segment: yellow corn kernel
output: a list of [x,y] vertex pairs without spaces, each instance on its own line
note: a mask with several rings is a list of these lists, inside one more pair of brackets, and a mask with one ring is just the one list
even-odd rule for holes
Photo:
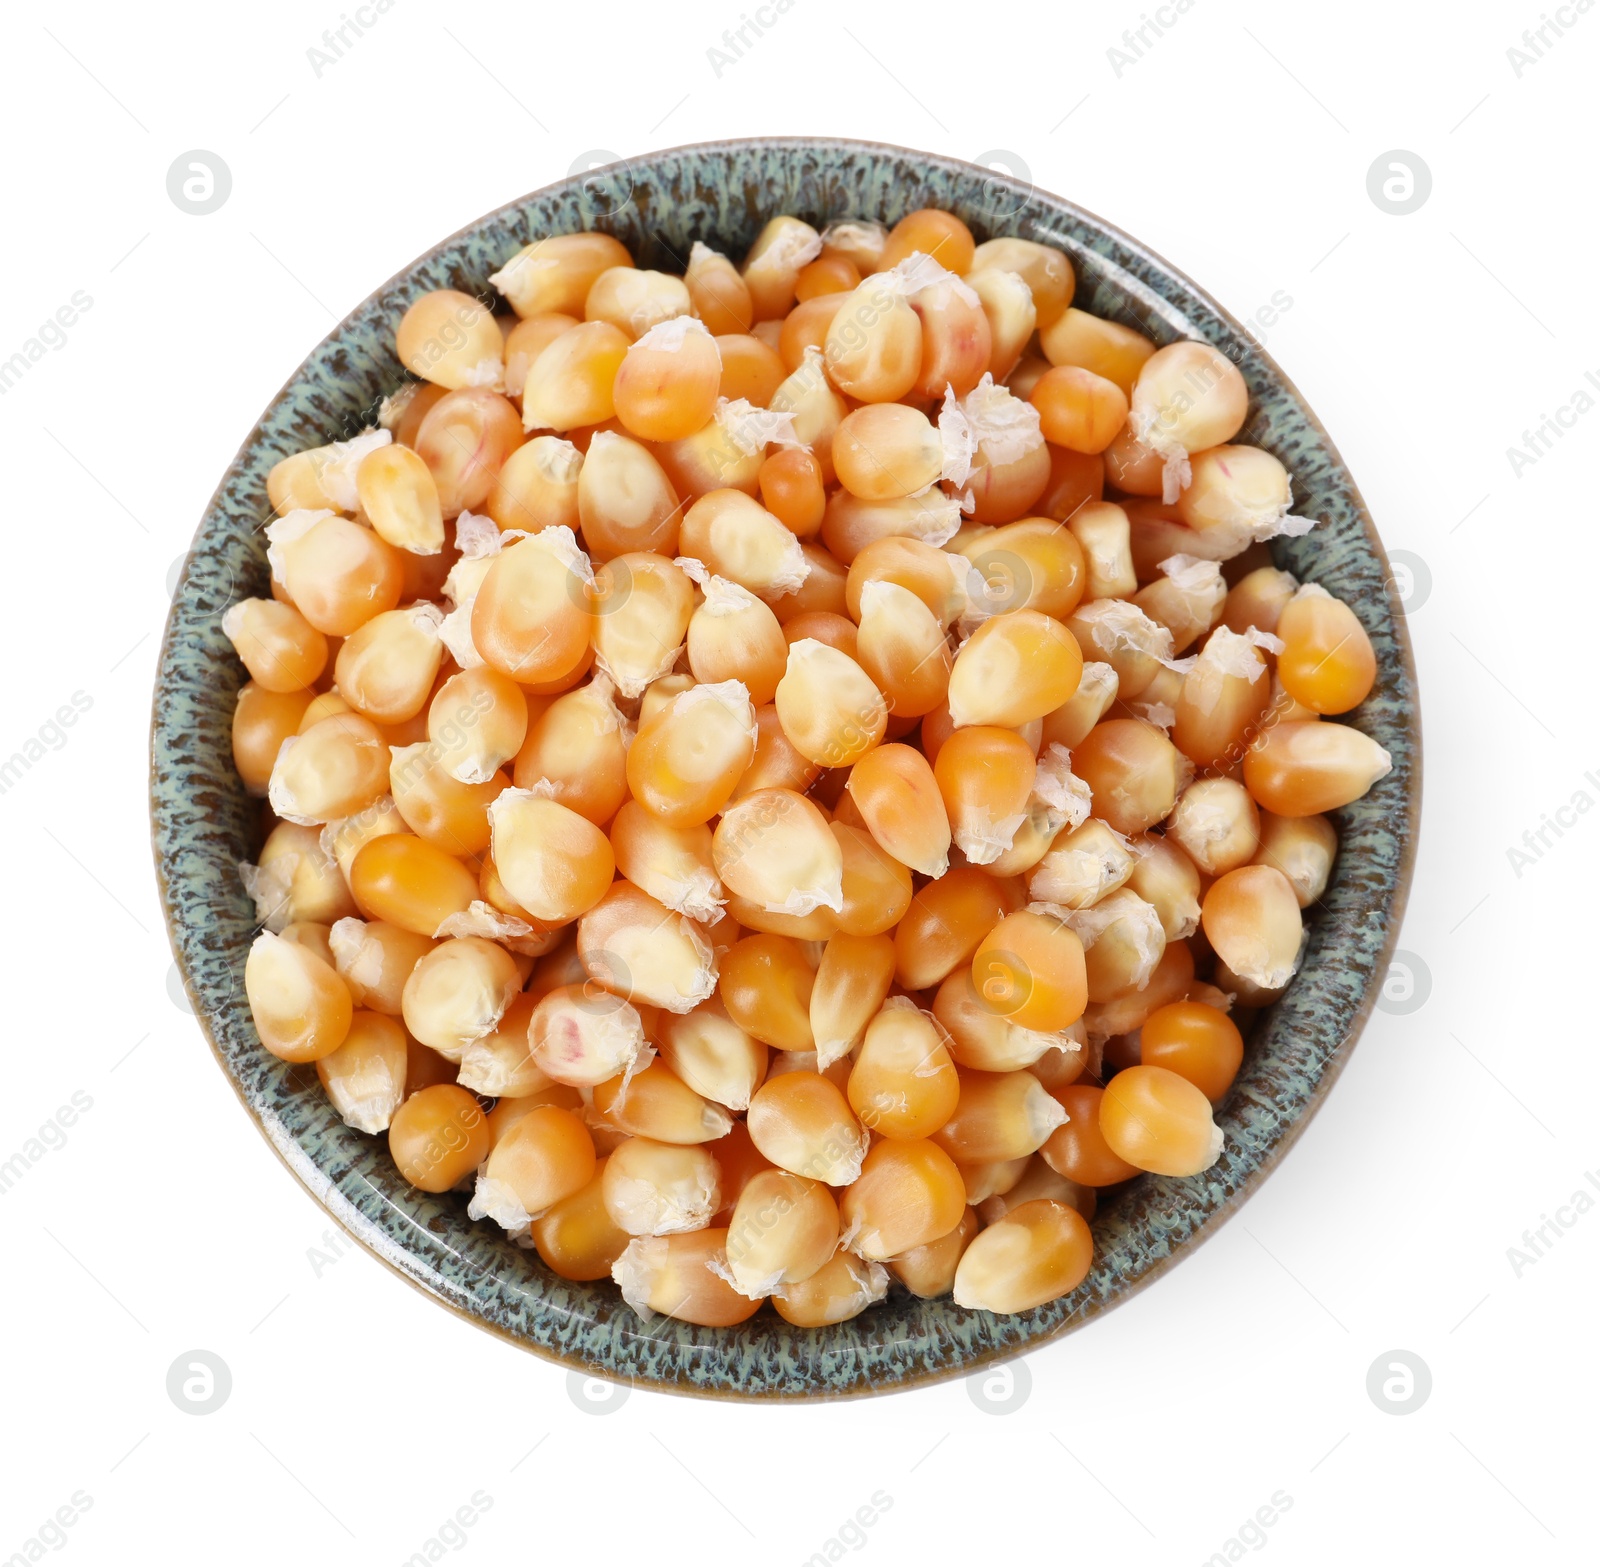
[[1041,746],[1056,744],[1073,750],[1110,710],[1118,695],[1119,679],[1111,665],[1093,660],[1085,662],[1078,688],[1068,700],[1042,719]]
[[1199,925],[1201,875],[1195,864],[1171,837],[1147,834],[1131,840],[1134,862],[1127,880],[1128,887],[1155,908],[1169,943],[1180,941],[1192,934]]
[[1181,847],[1202,873],[1212,878],[1250,862],[1255,856],[1260,842],[1260,815],[1243,784],[1229,778],[1207,778],[1192,783],[1179,798],[1166,827],[1167,835]]
[[543,1262],[558,1276],[580,1282],[609,1279],[612,1268],[631,1238],[612,1222],[605,1209],[602,1192],[605,1160],[600,1160],[588,1182],[580,1190],[552,1205],[531,1224],[531,1237]]
[[1137,1168],[1179,1178],[1198,1174],[1215,1163],[1223,1148],[1223,1132],[1213,1123],[1210,1102],[1202,1090],[1166,1067],[1136,1064],[1112,1078],[1100,1103],[1099,1118],[1100,1131],[1113,1152]]
[[970,968],[961,967],[948,974],[939,987],[932,1012],[945,1034],[949,1053],[959,1066],[986,1072],[1012,1072],[1033,1066],[1047,1056],[1057,1059],[1072,1058],[1081,1071],[1084,1058],[1081,1026],[1047,1034],[1018,1026],[983,998],[974,983]]
[[426,556],[441,552],[445,539],[442,510],[437,486],[424,460],[408,447],[392,444],[374,449],[364,457],[357,471],[357,489],[362,511],[376,534],[394,548]]
[[732,581],[770,603],[796,590],[804,582],[809,570],[801,544],[785,525],[742,491],[726,488],[713,490],[697,499],[684,515],[677,546],[683,555],[702,561],[708,572]]
[[471,604],[471,643],[486,663],[522,684],[531,685],[567,672],[590,651],[592,580],[587,561],[566,529],[552,528],[503,548],[494,558]]
[[1061,832],[1038,863],[1028,883],[1031,897],[1068,909],[1087,909],[1128,881],[1138,861],[1137,853],[1122,834],[1095,817]]
[[768,1049],[731,1019],[719,998],[713,997],[686,1014],[663,1013],[655,1037],[663,1058],[687,1086],[706,1099],[735,1111],[748,1110],[750,1099],[767,1072]]
[[525,386],[528,368],[543,350],[559,336],[581,324],[576,316],[560,312],[544,312],[519,320],[506,334],[503,348],[504,370],[504,390],[509,397],[520,398]]
[[988,725],[1015,728],[1053,712],[1072,696],[1081,678],[1083,659],[1071,632],[1060,622],[1036,611],[1022,610],[999,615],[985,621],[958,652],[949,680],[949,710],[955,726]]
[[954,968],[969,962],[981,941],[1008,912],[1021,906],[1023,899],[1019,882],[994,878],[975,867],[958,866],[918,890],[895,930],[897,983],[910,992],[937,986]]
[[729,1221],[726,1249],[728,1271],[735,1288],[752,1299],[764,1298],[782,1286],[806,1280],[832,1259],[839,1243],[839,1207],[826,1185],[774,1168],[754,1174],[739,1195]]
[[1109,719],[1098,724],[1072,753],[1075,772],[1091,788],[1093,814],[1123,835],[1142,833],[1167,817],[1175,805],[1182,775],[1179,752],[1158,727],[1138,719]]
[[506,1098],[526,1097],[551,1087],[552,1081],[532,1059],[528,1030],[537,999],[525,992],[515,995],[491,1030],[466,1044],[459,1061],[458,1082],[485,1097]]
[[625,698],[634,699],[672,670],[694,612],[694,590],[687,576],[674,563],[648,550],[615,555],[595,572],[592,638],[598,668],[611,679]]
[[522,397],[522,424],[526,431],[551,430],[561,433],[603,423],[615,416],[613,389],[616,375],[631,342],[629,334],[608,321],[592,320],[555,338],[527,368]]
[[953,1298],[959,1307],[1009,1314],[1029,1310],[1070,1293],[1086,1278],[1093,1261],[1093,1240],[1087,1223],[1075,1209],[1043,1197],[1020,1205],[976,1236],[962,1255],[953,1284]]
[[858,936],[839,931],[826,941],[809,999],[808,1013],[819,1071],[824,1071],[852,1052],[885,1001],[894,978],[894,946],[891,938],[883,934]]
[[922,1299],[932,1299],[950,1293],[961,1255],[982,1227],[975,1209],[967,1206],[957,1227],[938,1239],[907,1250],[887,1260],[886,1267],[914,1295]]
[[614,266],[600,273],[591,285],[583,307],[586,321],[607,321],[633,340],[639,339],[655,327],[676,317],[688,316],[692,309],[691,297],[683,279],[660,272],[636,268],[631,262],[625,266]]
[[829,379],[842,392],[865,403],[888,403],[905,396],[916,384],[922,359],[922,323],[903,292],[881,276],[870,276],[844,298],[828,329],[823,353]]
[[956,844],[971,864],[986,865],[996,861],[1010,846],[1025,817],[1038,766],[1028,742],[1011,729],[980,725],[957,730],[941,747],[933,771]]
[[800,1282],[778,1285],[771,1298],[779,1315],[796,1327],[819,1328],[847,1321],[886,1297],[889,1276],[883,1267],[841,1248],[829,1262]]
[[627,794],[626,768],[628,733],[609,681],[601,675],[575,690],[557,697],[528,728],[526,740],[518,753],[513,778],[519,789],[535,790],[600,826],[611,819]]
[[290,924],[307,921],[328,925],[354,911],[354,906],[334,858],[323,848],[317,828],[281,821],[267,836],[257,866],[241,866],[241,879],[255,904],[258,922],[276,934]]
[[614,384],[615,413],[627,431],[644,441],[670,441],[683,439],[703,427],[715,412],[721,373],[721,359],[710,331],[699,321],[685,314],[657,325],[638,338],[625,354]]
[[[888,744],[870,750],[853,765],[845,787],[875,841],[898,861],[922,875],[938,878],[947,870],[952,831],[937,772],[921,754],[908,745]],[[1034,761],[1030,753],[1028,763],[1030,782]]]
[[453,856],[465,859],[482,855],[491,845],[490,807],[511,782],[502,771],[482,784],[464,784],[449,776],[437,764],[432,743],[422,742],[410,747],[392,747],[389,786],[397,811],[409,829]]
[[403,987],[419,961],[437,945],[431,938],[381,920],[366,922],[354,917],[342,917],[330,929],[330,947],[337,972],[344,981],[358,1007],[389,1016],[399,1016],[403,1011]]
[[232,725],[231,735],[233,760],[248,794],[264,798],[269,786],[272,768],[283,741],[297,733],[301,721],[312,700],[312,692],[307,689],[284,693],[270,691],[250,681],[239,690]]
[[477,882],[469,868],[440,848],[408,833],[389,833],[366,841],[354,856],[348,871],[351,891],[362,914],[369,920],[383,920],[430,938],[450,915],[465,912],[477,895]]
[[809,1021],[809,1005],[815,974],[799,945],[791,938],[770,933],[761,933],[738,940],[720,961],[718,991],[730,1018],[753,1037],[781,1051],[807,1051],[816,1049]]
[[830,1080],[812,1071],[789,1071],[769,1078],[753,1095],[745,1124],[757,1149],[778,1168],[834,1186],[848,1186],[858,1177],[868,1146],[868,1135],[853,1115],[845,1095]]
[[1019,1027],[1051,1034],[1068,1028],[1082,1016],[1087,1000],[1087,981],[1080,937],[1054,916],[1028,909],[1006,914],[983,938],[972,955],[971,968],[975,986],[988,1005]]
[[948,627],[967,610],[966,571],[961,558],[913,537],[889,536],[866,545],[853,557],[845,583],[845,612],[856,621],[861,619],[863,594],[868,583],[889,582],[908,590],[923,602],[942,628]]
[[1028,400],[1039,411],[1041,431],[1049,442],[1072,451],[1095,454],[1105,451],[1123,428],[1128,418],[1128,397],[1116,383],[1083,367],[1062,365],[1051,368],[1035,383]]
[[1068,629],[1076,640],[1084,658],[1108,663],[1117,676],[1117,695],[1124,702],[1143,695],[1174,651],[1172,631],[1150,618],[1138,604],[1119,599],[1099,599],[1081,603],[1067,621]]
[[298,1063],[318,1060],[339,1048],[350,1031],[354,1009],[350,993],[333,967],[310,948],[264,930],[253,942],[245,966],[245,992],[262,1045],[282,1060]]
[[573,444],[556,436],[540,434],[512,452],[498,472],[484,505],[488,514],[500,528],[536,532],[551,526],[579,527],[578,486],[584,458]]
[[784,630],[769,606],[749,590],[725,578],[705,573],[695,561],[689,567],[702,587],[703,599],[688,622],[686,643],[689,666],[697,681],[710,684],[735,679],[744,684],[751,700],[758,707],[770,703],[786,667],[787,645]]
[[609,431],[596,431],[591,440],[577,481],[578,508],[586,549],[597,561],[635,552],[654,552],[670,556],[676,552],[679,538],[679,499],[666,473],[647,447],[626,436]]
[[221,626],[259,689],[275,693],[291,693],[313,686],[327,665],[328,641],[295,607],[269,599],[246,599],[231,605],[222,617]]
[[1244,755],[1244,782],[1258,805],[1280,816],[1297,818],[1325,813],[1360,798],[1393,767],[1388,753],[1371,738],[1347,725],[1310,720],[1279,723],[1262,734]]
[[1283,609],[1275,631],[1284,645],[1277,659],[1277,676],[1292,697],[1319,714],[1341,714],[1359,705],[1367,696],[1376,680],[1376,656],[1366,632],[1350,607],[1314,584],[1305,584]]
[[760,904],[767,912],[803,916],[822,906],[837,912],[842,906],[843,855],[823,813],[803,795],[784,789],[759,790],[730,805],[718,823],[713,840],[713,862],[722,884],[736,895]]
[[594,1086],[592,1109],[600,1123],[628,1134],[665,1143],[686,1145],[708,1143],[724,1137],[731,1130],[732,1118],[725,1108],[706,1099],[680,1079],[669,1067],[655,1062],[640,1072],[621,1075]]
[[568,808],[531,790],[512,789],[503,791],[489,808],[493,853],[498,874],[511,896],[537,919],[551,925],[569,922],[595,906],[610,886],[615,867],[609,842],[597,826]]
[[1103,1005],[1146,987],[1166,947],[1166,936],[1156,909],[1126,887],[1106,895],[1097,904],[1069,915],[1068,924],[1083,944],[1089,999],[1093,1005]]
[[1207,890],[1202,906],[1202,928],[1216,955],[1235,975],[1263,989],[1274,990],[1284,987],[1297,969],[1304,940],[1300,909],[1293,887],[1279,870],[1263,865],[1246,865],[1218,877]]
[[957,1105],[944,1125],[932,1135],[935,1143],[963,1165],[1025,1159],[1045,1143],[1067,1114],[1032,1072],[991,1073],[964,1069],[959,1073],[960,1093]]
[[632,800],[625,801],[610,823],[609,836],[619,873],[668,908],[702,921],[714,920],[720,912],[723,890],[714,869],[711,830],[704,823],[675,828]]
[[447,1059],[459,1063],[468,1045],[494,1030],[520,988],[521,978],[512,956],[495,942],[473,936],[442,941],[416,963],[402,991],[402,1016],[412,1036]]
[[418,429],[415,448],[433,477],[443,517],[453,517],[466,510],[481,510],[505,461],[523,443],[523,424],[514,405],[503,396],[480,385],[449,392],[429,410]]
[[448,1192],[472,1173],[490,1153],[489,1123],[475,1097],[465,1089],[449,1083],[429,1085],[411,1093],[393,1115],[389,1129],[389,1151],[400,1174],[411,1186],[432,1193]]
[[729,259],[696,240],[692,246],[684,278],[695,314],[713,335],[735,335],[748,333],[754,317],[750,290]]
[[[890,998],[867,1026],[848,1080],[847,1096],[859,1120],[872,1132],[889,1139],[917,1139],[927,1137],[944,1125],[955,1108],[960,1090],[956,1070],[934,1022],[905,998]],[[921,1242],[909,1241],[890,1250]]]
[[754,710],[744,687],[735,680],[712,685],[696,685],[678,694],[642,722],[627,755],[626,774],[631,794],[648,810],[673,826],[689,826],[705,822],[723,810],[754,756],[757,733]]
[[626,247],[614,237],[595,231],[544,238],[529,244],[512,256],[489,280],[509,301],[520,318],[550,312],[581,315],[590,288],[602,272],[615,267],[631,267],[634,263]]
[[1190,476],[1188,454],[1225,444],[1241,429],[1248,411],[1248,390],[1236,365],[1218,349],[1199,341],[1187,340],[1167,345],[1151,356],[1140,370],[1130,398],[1129,427],[1134,437],[1164,458],[1163,501],[1174,503]]
[[435,764],[448,776],[467,785],[487,782],[518,754],[526,737],[529,716],[527,700],[515,681],[484,664],[453,675],[438,688],[428,706],[427,733]]
[[992,368],[993,342],[988,312],[980,295],[959,277],[946,272],[911,293],[910,303],[922,326],[922,352],[918,375],[909,394],[910,399],[934,401],[948,394],[958,399],[968,396]]
[[[1026,397],[1031,388],[1018,383],[1019,363],[1034,334],[1038,319],[1037,304],[1025,280],[1012,271],[985,265],[968,274],[964,281],[978,297],[989,329],[990,353],[988,363],[982,367],[997,381],[1004,381],[1017,397]],[[1039,372],[1049,367],[1039,360]]]
[[867,831],[836,820],[830,826],[843,854],[843,905],[836,922],[838,931],[855,936],[876,935],[893,929],[905,914],[912,900],[912,873],[881,848]]
[[468,1218],[490,1217],[509,1231],[521,1232],[556,1204],[579,1193],[593,1178],[596,1164],[594,1141],[577,1114],[548,1104],[532,1109],[497,1139],[478,1173]]
[[442,289],[423,294],[408,307],[396,330],[396,352],[402,364],[418,377],[448,389],[498,383],[502,370],[502,333],[491,311],[470,295],[454,290]]
[[611,1274],[628,1304],[645,1320],[658,1313],[699,1326],[726,1327],[745,1321],[759,1309],[762,1301],[744,1296],[727,1283],[714,1268],[725,1267],[726,1229],[704,1229],[694,1234],[674,1234],[634,1238],[615,1263]]
[[1289,819],[1261,810],[1259,841],[1252,863],[1272,866],[1287,877],[1302,910],[1320,900],[1327,886],[1338,847],[1337,831],[1326,817],[1317,815]]
[[[1262,541],[1284,531],[1284,521],[1291,503],[1290,477],[1280,460],[1256,446],[1223,445],[1193,454],[1190,479],[1176,500],[1178,517],[1204,542],[1204,553],[1221,559],[1236,555],[1253,542]],[[1271,632],[1275,627],[1266,624],[1260,628]]]
[[607,1213],[616,1226],[631,1236],[664,1236],[704,1230],[721,1204],[719,1166],[706,1145],[670,1144],[633,1136],[619,1145],[608,1158],[601,1192]]
[[820,254],[821,240],[816,230],[800,219],[785,215],[771,218],[757,237],[744,261],[743,278],[752,305],[752,319],[757,322],[779,319],[786,315],[793,305],[800,271]]
[[335,662],[335,676],[341,696],[354,711],[381,725],[397,725],[417,716],[427,706],[444,652],[439,633],[440,612],[434,605],[422,603],[376,615],[343,641]]
[[879,742],[887,728],[888,710],[882,693],[856,660],[814,639],[800,639],[789,648],[786,672],[775,693],[775,704],[783,732],[796,751],[816,765],[830,767],[847,767]]
[[867,500],[884,500],[909,496],[938,481],[946,457],[939,430],[919,410],[897,403],[870,403],[846,416],[833,436],[832,453],[837,480],[854,495]]
[[403,584],[399,555],[370,529],[331,513],[295,510],[267,528],[274,583],[282,585],[297,611],[318,631],[328,636],[346,637],[377,614],[395,607]]
[[1133,596],[1133,601],[1151,619],[1171,632],[1174,650],[1181,654],[1219,619],[1227,592],[1220,568],[1215,562],[1180,554],[1164,559],[1158,567],[1161,575]]
[[808,352],[822,349],[831,322],[848,296],[848,289],[821,294],[797,304],[780,325],[776,345],[786,370],[793,372],[804,363]]
[[1052,365],[1067,365],[1083,367],[1115,383],[1130,398],[1144,364],[1157,351],[1154,343],[1129,327],[1068,307],[1051,321],[1041,320],[1040,346]]
[[944,702],[954,662],[942,626],[920,598],[904,587],[890,581],[869,581],[862,586],[857,660],[885,696],[896,717],[918,717]]
[[578,922],[578,952],[586,972],[596,984],[626,999],[685,1013],[712,995],[717,981],[717,959],[695,920],[667,908],[633,885],[619,880]]
[[1253,631],[1242,636],[1221,625],[1210,636],[1185,678],[1175,708],[1172,741],[1198,768],[1225,769],[1240,762],[1267,720],[1273,690]]

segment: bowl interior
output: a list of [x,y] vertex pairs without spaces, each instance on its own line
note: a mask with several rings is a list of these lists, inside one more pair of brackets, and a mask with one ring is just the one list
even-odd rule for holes
[[[1409,875],[1421,781],[1413,666],[1387,563],[1361,499],[1327,436],[1286,378],[1240,326],[1170,266],[1092,215],[1016,180],[958,162],[872,143],[786,139],[710,144],[662,152],[539,191],[482,219],[393,277],[319,345],[275,399],[229,469],[199,528],[166,630],[152,714],[152,814],[158,873],[177,960],[220,1063],[273,1147],[334,1218],[400,1274],[481,1326],[578,1369],[680,1391],[745,1396],[830,1397],[889,1390],[969,1370],[1075,1328],[1144,1285],[1217,1226],[1275,1164],[1337,1075],[1370,1008],[1397,927]],[[953,210],[982,238],[1011,233],[1064,248],[1078,267],[1077,304],[1165,341],[1203,337],[1235,358],[1252,392],[1251,420],[1240,439],[1272,450],[1293,473],[1297,512],[1324,520],[1308,537],[1276,543],[1279,564],[1347,600],[1362,619],[1378,656],[1377,686],[1350,721],[1391,751],[1395,768],[1362,800],[1336,814],[1342,841],[1332,881],[1313,917],[1303,966],[1285,997],[1262,1018],[1219,1120],[1227,1137],[1222,1159],[1198,1178],[1137,1181],[1104,1206],[1095,1224],[1096,1260],[1087,1281],[1067,1298],[1015,1317],[995,1317],[894,1290],[885,1304],[830,1330],[795,1330],[769,1310],[737,1328],[714,1330],[637,1317],[610,1286],[564,1282],[486,1223],[468,1223],[465,1196],[428,1197],[407,1187],[390,1164],[385,1139],[351,1131],[328,1105],[312,1067],[288,1067],[260,1047],[243,995],[241,971],[256,924],[235,867],[259,849],[259,803],[248,798],[231,765],[231,719],[243,672],[220,629],[221,613],[237,598],[267,593],[265,475],[281,456],[357,432],[405,375],[393,352],[394,325],[416,294],[447,286],[491,297],[487,277],[527,241],[593,227],[616,234],[642,264],[681,273],[694,239],[739,258],[769,216],[791,212],[816,223],[860,216],[891,222],[922,205]]]

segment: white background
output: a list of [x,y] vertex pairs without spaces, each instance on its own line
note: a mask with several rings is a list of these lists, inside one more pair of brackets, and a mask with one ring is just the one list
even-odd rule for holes
[[[7,924],[2,1161],[79,1091],[93,1107],[5,1193],[0,1558],[25,1544],[75,1491],[93,1499],[54,1549],[74,1561],[405,1562],[477,1491],[493,1501],[448,1557],[803,1563],[876,1491],[892,1499],[857,1547],[872,1560],[1205,1562],[1280,1490],[1293,1502],[1244,1554],[1281,1562],[1591,1560],[1599,1212],[1579,1215],[1519,1277],[1507,1252],[1600,1168],[1592,957],[1600,820],[1588,814],[1517,874],[1507,852],[1580,789],[1600,801],[1594,672],[1596,410],[1518,476],[1506,453],[1600,369],[1594,302],[1593,102],[1600,14],[1586,13],[1518,77],[1506,55],[1539,7],[1278,6],[1199,0],[1118,76],[1107,57],[1140,5],[876,7],[801,0],[720,76],[706,56],[739,8],[395,4],[319,78],[308,59],[340,2],[15,10],[5,32],[3,360],[79,289],[93,306],[0,402],[9,639],[0,753],[20,747],[78,690],[91,710],[0,801]],[[1245,317],[1281,289],[1293,303],[1264,339],[1341,445],[1388,545],[1424,562],[1432,590],[1410,608],[1426,725],[1426,813],[1402,947],[1413,956],[1318,1118],[1266,1187],[1200,1252],[1111,1316],[1026,1360],[1032,1393],[1012,1414],[981,1410],[964,1381],[843,1406],[749,1407],[634,1393],[602,1418],[571,1395],[566,1374],[461,1323],[354,1248],[317,1268],[328,1222],[255,1132],[175,994],[147,845],[146,756],[150,686],[172,571],[236,446],[301,356],[377,283],[481,212],[566,174],[581,154],[786,131],[847,134],[1006,162],[1139,236]],[[232,168],[232,197],[206,218],[178,211],[164,185],[174,158],[198,147]],[[199,1347],[232,1369],[228,1403],[204,1418],[180,1412],[165,1391],[168,1366]],[[1433,1391],[1414,1414],[1385,1414],[1367,1394],[1368,1367],[1396,1348],[1423,1358]],[[1392,148],[1427,163],[1433,194],[1408,217],[1378,209],[1366,172]]]

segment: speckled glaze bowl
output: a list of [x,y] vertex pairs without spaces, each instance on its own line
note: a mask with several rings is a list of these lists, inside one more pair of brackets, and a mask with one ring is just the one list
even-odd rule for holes
[[[1377,995],[1406,898],[1420,806],[1420,739],[1414,666],[1389,566],[1362,499],[1327,435],[1283,373],[1215,302],[1160,258],[1081,208],[989,170],[888,145],[790,137],[666,150],[555,185],[507,205],[436,247],[385,284],[321,342],[270,405],[230,466],[200,525],[167,623],[154,696],[151,765],[154,851],[171,941],[197,1016],[243,1103],[278,1155],[338,1223],[395,1271],[461,1316],[517,1345],[581,1371],[677,1392],[750,1398],[818,1399],[897,1390],[975,1370],[1073,1330],[1152,1282],[1223,1223],[1281,1159],[1341,1071]],[[793,212],[816,224],[861,215],[889,222],[924,205],[952,209],[982,238],[1005,234],[1042,240],[1068,251],[1078,270],[1077,304],[1166,342],[1188,336],[1214,342],[1239,362],[1253,399],[1246,439],[1273,451],[1293,473],[1297,511],[1324,519],[1310,535],[1275,545],[1280,564],[1350,602],[1377,650],[1377,686],[1350,720],[1390,750],[1394,769],[1361,801],[1337,813],[1342,845],[1331,884],[1312,920],[1306,959],[1286,996],[1263,1017],[1219,1119],[1227,1138],[1221,1160],[1195,1179],[1142,1179],[1105,1204],[1095,1224],[1096,1260],[1087,1281],[1067,1298],[1017,1316],[999,1317],[912,1297],[897,1285],[885,1304],[830,1330],[794,1329],[770,1311],[721,1331],[637,1317],[611,1285],[561,1281],[487,1223],[468,1223],[464,1195],[433,1197],[409,1189],[391,1165],[385,1140],[346,1128],[324,1097],[312,1068],[287,1066],[260,1047],[241,982],[255,917],[235,867],[259,848],[260,804],[248,798],[232,767],[230,733],[236,693],[245,677],[218,624],[229,601],[269,591],[263,537],[268,469],[284,455],[356,433],[404,376],[392,343],[399,316],[419,293],[444,286],[485,294],[489,274],[527,241],[590,227],[615,233],[643,265],[680,272],[695,238],[738,258],[770,215]]]

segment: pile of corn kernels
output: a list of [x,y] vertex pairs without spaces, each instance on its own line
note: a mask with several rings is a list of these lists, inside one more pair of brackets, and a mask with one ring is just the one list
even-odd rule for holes
[[568,1280],[614,1279],[634,1310],[716,1327],[745,1321],[766,1301],[797,1326],[840,1323],[885,1297],[891,1273],[915,1294],[997,1313],[1022,1312],[1074,1291],[1090,1270],[1096,1193],[1141,1175],[1191,1177],[1220,1157],[1214,1113],[1242,1064],[1244,1022],[1289,985],[1338,846],[1329,817],[1389,770],[1387,753],[1337,716],[1361,703],[1376,677],[1372,645],[1346,604],[1270,565],[1264,541],[1314,525],[1290,514],[1290,475],[1270,453],[1239,443],[1249,398],[1235,363],[1199,340],[1165,345],[1073,307],[1074,267],[1063,252],[1015,237],[978,243],[959,218],[930,208],[897,223],[770,221],[741,266],[696,242],[682,277],[638,268],[616,238],[580,232],[526,246],[491,279],[510,310],[449,289],[420,295],[397,324],[397,354],[411,374],[370,431],[281,461],[269,477],[272,596],[232,605],[223,626],[248,671],[233,725],[238,772],[270,808],[259,864],[241,868],[264,928],[248,954],[244,985],[263,1046],[287,1062],[310,1062],[348,1125],[383,1134],[404,1180],[427,1193],[455,1191]]

